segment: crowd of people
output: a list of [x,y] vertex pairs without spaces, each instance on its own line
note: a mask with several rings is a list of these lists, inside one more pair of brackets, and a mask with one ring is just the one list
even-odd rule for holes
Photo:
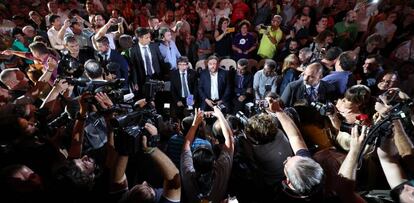
[[0,2],[0,197],[5,202],[215,202],[395,202],[414,203],[414,100],[414,1],[368,0],[154,0],[132,1],[128,0],[15,0]]

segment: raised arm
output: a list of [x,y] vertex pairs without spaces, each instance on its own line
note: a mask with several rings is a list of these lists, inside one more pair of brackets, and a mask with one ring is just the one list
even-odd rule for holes
[[84,93],[79,99],[80,108],[79,113],[76,119],[73,131],[72,133],[70,149],[69,147],[68,152],[68,158],[73,159],[81,158],[84,133],[84,128],[87,115],[87,105],[88,105],[86,101],[87,98],[91,98],[93,96],[89,93]]
[[38,81],[49,82],[52,75],[55,70],[58,66],[58,64],[56,60],[51,57],[50,56],[47,60],[48,66],[48,68],[39,79]]
[[233,133],[228,123],[220,109],[219,110],[217,106],[214,106],[213,111],[214,109],[214,113],[218,120],[219,121],[222,132],[225,139],[225,146],[233,152],[234,150],[234,146]]
[[399,163],[398,150],[396,146],[392,141],[392,139],[385,139],[382,143],[380,147],[377,148],[377,153],[380,160],[381,165],[387,180],[387,181],[391,188],[393,188],[406,181],[407,180],[406,175]]
[[[148,154],[152,159],[156,165],[159,168],[164,179],[163,188],[164,189],[163,194],[165,198],[172,200],[179,200],[181,195],[181,183],[180,178],[179,171],[172,161],[168,158],[169,157],[156,147],[154,148],[147,146],[147,140],[146,136],[143,136],[142,143],[144,153]],[[157,129],[152,125],[146,122],[145,129],[153,136],[158,134]]]
[[351,133],[350,150],[340,168],[338,173],[340,177],[340,184],[338,187],[338,194],[344,203],[345,202],[355,203],[360,202],[365,202],[358,194],[354,192],[355,188],[356,175],[356,171],[358,162],[358,154],[361,149],[361,145],[364,139],[367,132],[366,126],[362,126],[361,135],[359,135],[358,128],[356,125],[352,130]]
[[58,37],[57,35],[58,39],[59,39],[63,41],[64,40],[64,36],[66,32],[67,28],[69,28],[71,24],[70,20],[68,19],[67,18],[64,22],[63,26],[61,28],[58,33]]
[[191,149],[191,145],[195,137],[195,134],[199,126],[203,120],[203,115],[204,113],[198,108],[196,108],[195,111],[195,115],[192,126],[191,127],[184,139],[183,150],[184,151],[192,150]]
[[269,98],[266,98],[269,103],[269,109],[278,119],[283,129],[286,133],[290,143],[292,149],[294,153],[301,149],[308,149],[299,130],[292,119],[284,112],[280,106],[279,102]]

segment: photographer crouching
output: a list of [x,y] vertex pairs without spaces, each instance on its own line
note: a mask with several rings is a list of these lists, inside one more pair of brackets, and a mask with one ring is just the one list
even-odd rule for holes
[[282,109],[279,101],[270,97],[265,97],[269,105],[267,109],[268,113],[259,114],[249,118],[244,130],[245,134],[245,139],[241,138],[237,144],[237,148],[238,152],[236,152],[232,175],[237,175],[232,177],[232,183],[238,199],[244,202],[275,202],[275,200],[283,200],[279,202],[287,202],[296,199],[307,201],[321,198],[321,186],[323,183],[324,172],[320,165],[311,158],[311,155],[295,123],[286,112]]

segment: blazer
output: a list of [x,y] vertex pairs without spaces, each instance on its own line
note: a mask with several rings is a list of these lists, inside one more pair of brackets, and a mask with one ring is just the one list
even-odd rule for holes
[[129,82],[128,81],[128,76],[129,76],[128,72],[129,66],[127,60],[117,51],[113,49],[112,49],[110,53],[110,55],[108,59],[109,62],[114,62],[119,64],[120,66],[119,76],[118,74],[117,77],[118,78],[124,78],[125,80],[124,87],[128,87]]
[[[231,94],[231,85],[229,81],[228,73],[229,72],[223,69],[219,68],[218,69],[218,89],[219,99],[221,100],[226,104],[230,100]],[[205,99],[207,98],[211,99],[211,81],[210,74],[208,69],[204,69],[200,74],[200,77],[198,89],[198,92],[201,98],[201,107],[203,110],[206,106]]]
[[233,84],[234,93],[236,94],[235,96],[245,95],[246,96],[252,96],[250,95],[251,93],[246,92],[248,88],[251,88],[253,92],[253,75],[249,72],[244,75],[244,79],[243,80],[241,89],[239,89],[239,79],[241,77],[236,74],[234,75]]
[[[175,105],[177,102],[182,100],[182,88],[180,72],[178,68],[170,73],[171,89],[172,100]],[[197,97],[198,87],[197,85],[198,81],[197,75],[196,71],[195,71],[191,69],[187,69],[187,80],[189,91],[190,93],[194,95],[194,99],[195,98]]]
[[[132,84],[138,84],[138,85],[141,91],[143,87],[145,83],[147,78],[146,77],[145,65],[142,56],[143,56],[140,50],[140,48],[138,44],[137,44],[130,48],[130,56],[131,72],[131,76]],[[157,44],[153,43],[148,44],[151,54],[152,64],[154,71],[154,75],[151,77],[154,79],[161,79],[161,74],[165,73],[164,68],[163,60]]]
[[[281,98],[284,104],[288,107],[292,106],[299,100],[306,100],[307,98],[306,87],[303,81],[303,79],[299,79],[295,81],[288,84],[284,90],[282,95]],[[331,101],[335,98],[336,92],[336,90],[334,86],[326,82],[321,80],[320,83],[318,90],[318,101],[324,103]]]

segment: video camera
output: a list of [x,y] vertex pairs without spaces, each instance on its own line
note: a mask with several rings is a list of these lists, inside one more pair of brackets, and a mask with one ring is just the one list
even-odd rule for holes
[[149,102],[154,101],[156,93],[162,91],[170,91],[170,87],[169,83],[163,81],[155,80],[148,80],[144,85],[144,92],[146,101]]
[[[125,93],[129,90],[123,89],[123,85],[125,81],[125,79],[121,78],[111,81],[90,81],[90,83],[84,86],[88,86],[85,90],[90,92],[94,94],[99,93],[106,93],[113,103],[124,103],[124,97]],[[86,101],[91,104],[97,104],[96,100],[92,97]]]
[[59,75],[61,75],[65,77],[71,76],[77,78],[81,77],[84,71],[84,65],[81,63],[76,59],[70,56],[64,55],[58,65]]
[[367,145],[369,145],[372,147],[372,151],[376,149],[376,148],[380,146],[382,141],[392,134],[392,121],[397,119],[401,120],[406,131],[412,130],[413,127],[411,121],[411,110],[414,106],[414,101],[410,99],[406,100],[402,100],[392,106],[385,117],[369,128],[368,132],[361,146],[362,146],[360,151],[358,155],[358,170],[361,166],[364,155],[364,150]]
[[266,110],[269,106],[269,104],[267,100],[256,100],[256,102],[255,103],[251,102],[245,104],[245,111],[248,115],[250,117],[254,115],[262,113],[266,111]]
[[113,126],[116,133],[115,141],[116,149],[122,154],[128,154],[132,155],[138,152],[142,149],[142,136],[146,136],[148,140],[146,144],[150,147],[154,147],[158,144],[160,137],[158,136],[152,136],[144,129],[145,123],[150,123],[158,128],[162,121],[162,117],[156,113],[155,109],[143,109],[145,110],[133,111],[116,117],[111,120],[111,125]]

